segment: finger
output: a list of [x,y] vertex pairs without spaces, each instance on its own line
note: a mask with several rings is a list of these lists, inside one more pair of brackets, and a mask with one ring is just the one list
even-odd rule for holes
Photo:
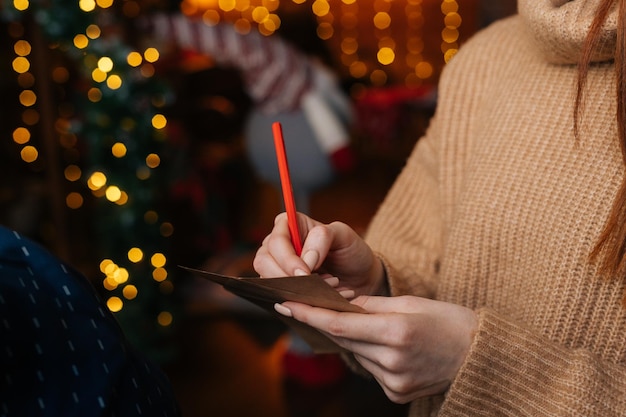
[[370,313],[419,313],[427,310],[433,303],[433,301],[428,299],[412,296],[383,297],[379,296],[367,296],[359,296],[350,302],[361,307]]
[[[392,337],[390,334],[393,330],[389,324],[387,314],[371,314],[340,312],[322,308],[314,307],[304,304],[292,302],[285,302],[282,305],[290,310],[293,317],[298,320],[322,331],[333,337],[347,339],[350,343],[357,342],[379,344],[389,343],[388,339]],[[353,350],[352,345],[348,346],[349,350]]]

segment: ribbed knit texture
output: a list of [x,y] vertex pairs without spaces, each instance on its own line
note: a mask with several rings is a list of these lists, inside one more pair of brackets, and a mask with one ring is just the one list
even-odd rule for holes
[[[411,406],[411,416],[439,415],[444,416],[626,416],[626,311],[621,304],[625,281],[619,277],[601,277],[587,258],[602,229],[624,173],[616,131],[614,69],[611,61],[594,63],[589,74],[587,102],[579,142],[573,135],[573,109],[576,75],[575,56],[568,57],[559,46],[560,39],[571,40],[574,25],[589,23],[576,9],[583,1],[519,0],[521,14],[496,23],[470,40],[445,68],[440,84],[438,109],[425,137],[421,138],[404,169],[371,224],[366,239],[385,261],[392,293],[423,295],[467,306],[479,312],[479,330],[472,349],[446,396],[418,400]],[[540,32],[549,16],[559,21],[558,34]],[[533,26],[540,16],[540,26]]]

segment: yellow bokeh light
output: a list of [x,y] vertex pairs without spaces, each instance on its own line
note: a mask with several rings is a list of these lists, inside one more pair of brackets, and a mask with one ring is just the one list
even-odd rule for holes
[[153,271],[152,275],[154,280],[158,282],[161,282],[167,279],[168,274],[166,269],[162,268],[157,268]]
[[392,48],[386,47],[382,47],[384,48],[380,48],[377,54],[377,58],[379,62],[383,65],[388,65],[392,63],[395,59],[395,53]]
[[22,105],[26,107],[30,107],[34,105],[37,101],[37,97],[33,90],[25,90],[21,92],[19,96],[19,100]]
[[161,114],[156,114],[152,119],[152,124],[155,129],[163,129],[167,124],[167,120],[165,116]]
[[155,253],[151,258],[151,265],[157,268],[163,267],[166,263],[166,258],[164,254],[160,253]]
[[112,202],[115,202],[119,200],[122,194],[120,189],[116,186],[112,185],[112,186],[107,187],[105,195],[108,200]]
[[72,209],[77,209],[81,207],[82,207],[84,201],[82,196],[80,193],[76,192],[70,192],[66,197],[66,206]]
[[459,31],[455,28],[447,27],[442,30],[441,36],[445,43],[452,43],[457,41],[459,37]]
[[122,284],[128,281],[129,277],[129,274],[126,268],[118,268],[113,272],[112,276],[118,284]]
[[96,88],[90,88],[87,94],[88,98],[90,101],[95,103],[99,102],[102,98],[102,92],[100,89]]
[[24,11],[28,9],[29,5],[29,1],[27,0],[14,0],[13,3],[14,8],[19,11]]
[[31,134],[29,130],[23,127],[17,127],[13,132],[13,141],[18,144],[23,144],[28,143],[31,137]]
[[131,300],[135,298],[137,296],[138,292],[137,288],[133,285],[127,285],[123,288],[122,293],[123,295],[126,299]]
[[330,11],[330,6],[327,0],[315,0],[311,8],[313,12],[316,16],[321,17],[326,16]]
[[102,273],[106,273],[106,269],[109,265],[113,264],[113,261],[110,259],[104,259],[100,262],[99,266],[100,270]]
[[119,297],[113,296],[108,299],[106,304],[110,311],[115,312],[113,313],[118,312],[122,310],[123,306],[123,302]]
[[25,146],[21,151],[20,153],[22,160],[28,163],[31,163],[37,160],[38,156],[38,150],[33,146],[28,145],[30,146]]
[[415,74],[421,79],[426,79],[432,76],[432,75],[434,71],[433,66],[429,63],[424,61],[415,66]]
[[104,9],[111,7],[113,4],[113,0],[96,0],[98,6]]
[[110,72],[113,68],[114,64],[112,59],[109,57],[103,57],[98,60],[97,67],[102,71],[106,73]]
[[25,72],[29,71],[30,67],[30,61],[26,58],[22,56],[15,58],[12,63],[12,66],[15,72],[19,74],[25,73]]
[[122,84],[122,80],[120,76],[118,75],[112,75],[108,77],[107,81],[107,85],[110,89],[115,90],[120,88]]
[[102,283],[104,288],[110,291],[111,291],[115,290],[118,286],[118,285],[113,278],[109,277],[106,277],[103,281]]
[[86,31],[86,35],[91,39],[95,39],[99,38],[101,34],[101,30],[97,25],[93,24],[92,24],[87,27]]
[[151,63],[152,63],[156,62],[159,58],[159,51],[155,48],[147,48],[144,52],[144,56],[145,60]]
[[106,80],[107,76],[107,74],[98,68],[95,68],[92,72],[92,79],[97,82],[102,82]]
[[18,40],[14,45],[14,50],[17,55],[21,57],[23,57],[29,55],[31,51],[31,46],[29,42],[25,40]]
[[141,54],[135,51],[128,53],[127,59],[127,63],[131,66],[134,67],[138,67],[143,62],[143,58]]
[[79,34],[74,37],[73,42],[75,47],[79,49],[83,49],[87,47],[89,43],[89,39],[86,35],[82,34]]
[[90,189],[95,190],[102,188],[106,183],[107,179],[104,173],[98,171],[93,173],[90,177],[88,181],[88,185]]
[[151,153],[153,154],[149,154],[146,158],[146,165],[150,168],[155,168],[159,166],[160,164],[160,158],[157,154]]
[[129,199],[129,197],[127,193],[123,191],[121,191],[121,194],[119,199],[115,201],[116,204],[121,206],[127,203]]
[[159,313],[157,320],[160,325],[165,327],[171,325],[173,321],[173,317],[171,313],[166,311]]
[[218,6],[221,10],[226,12],[234,10],[236,5],[236,1],[234,0],[219,0],[218,2]]
[[138,263],[138,262],[142,261],[144,255],[142,250],[140,248],[134,247],[129,250],[127,255],[129,260],[134,263]]
[[264,21],[269,15],[269,11],[264,7],[255,7],[252,13],[252,17],[255,22],[260,23]]
[[86,12],[90,12],[94,10],[96,5],[95,1],[91,0],[79,0],[79,5],[80,9]]
[[127,152],[127,148],[126,147],[123,143],[117,142],[112,146],[111,151],[114,156],[118,158],[121,158],[125,156]]
[[82,174],[82,172],[80,168],[76,165],[71,164],[73,165],[69,165],[65,168],[64,173],[65,178],[69,181],[75,181],[79,180]]
[[385,12],[377,12],[373,19],[374,26],[378,29],[382,30],[388,28],[391,24],[391,18],[389,14]]

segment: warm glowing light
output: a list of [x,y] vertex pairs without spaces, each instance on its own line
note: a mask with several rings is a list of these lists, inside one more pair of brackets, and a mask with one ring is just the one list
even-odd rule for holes
[[27,107],[33,106],[36,102],[37,101],[37,97],[34,92],[35,91],[29,90],[25,90],[20,93],[19,98],[20,103],[24,106]]
[[73,182],[79,180],[82,174],[81,169],[76,165],[71,165],[67,166],[64,171],[64,175],[66,179],[67,180]]
[[430,63],[426,62],[421,62],[415,66],[415,74],[421,79],[426,79],[432,76],[434,69]]
[[82,207],[84,201],[82,196],[80,193],[76,192],[70,192],[66,197],[66,206],[72,209],[77,209],[81,207]]
[[151,265],[157,268],[163,267],[166,263],[166,258],[164,254],[160,253],[155,253],[151,258]]
[[133,285],[127,285],[123,288],[122,293],[123,295],[126,299],[131,300],[135,298],[137,296],[138,292],[137,288]]
[[121,311],[123,307],[123,302],[119,297],[113,296],[114,297],[110,297],[107,301],[107,306],[109,310],[115,313]]
[[31,46],[29,42],[25,40],[18,40],[14,45],[14,50],[17,55],[23,57],[29,55],[31,51]]
[[127,255],[129,260],[134,263],[138,263],[138,262],[142,261],[144,254],[143,256],[143,252],[140,248],[134,247],[129,250]]
[[113,3],[113,0],[96,0],[98,6],[104,9],[111,7]]
[[18,144],[23,144],[28,143],[31,137],[31,134],[29,130],[23,127],[17,127],[13,132],[13,141]]
[[99,102],[102,98],[102,92],[100,89],[93,87],[95,88],[90,88],[87,93],[87,96],[90,101],[95,103]]
[[173,317],[171,313],[165,311],[158,314],[157,320],[160,325],[165,327],[171,325],[173,321]]
[[374,25],[376,28],[381,30],[383,29],[387,29],[391,24],[391,18],[389,14],[385,12],[378,12],[374,17],[373,21]]
[[144,56],[145,60],[151,63],[152,63],[156,62],[159,58],[159,51],[155,48],[147,48],[144,52]]
[[159,267],[154,270],[152,274],[154,280],[158,282],[161,282],[167,279],[168,274],[166,269]]
[[13,70],[19,74],[25,73],[25,72],[29,71],[30,67],[30,63],[28,59],[22,56],[19,56],[14,59],[12,63]]
[[312,6],[312,10],[315,15],[319,17],[321,17],[327,15],[330,11],[330,6],[327,0],[315,0]]
[[92,79],[97,82],[103,82],[106,80],[107,76],[107,74],[98,68],[95,68],[92,72]]
[[165,116],[161,114],[156,114],[152,119],[152,124],[155,129],[163,129],[167,124],[167,120]]
[[379,49],[377,56],[378,61],[383,65],[387,65],[392,64],[395,59],[395,54],[394,50],[388,47],[383,47]]
[[122,80],[120,76],[115,74],[110,76],[109,76],[107,80],[107,85],[110,89],[115,90],[119,89],[120,88],[122,84]]
[[150,168],[155,168],[159,166],[160,164],[160,158],[157,154],[151,153],[153,154],[149,154],[146,158],[146,165]]
[[29,5],[29,1],[27,0],[14,0],[13,3],[14,8],[19,11],[24,11],[28,9]]
[[113,261],[109,259],[104,259],[100,262],[99,266],[100,270],[102,273],[106,273],[106,269],[109,265],[113,264]]
[[129,277],[129,274],[127,269],[123,268],[118,268],[113,272],[112,276],[118,284],[122,284],[128,281]]
[[100,29],[97,25],[93,24],[92,24],[87,27],[86,31],[86,35],[91,39],[95,39],[99,38],[101,34],[101,30]]
[[97,67],[102,71],[106,73],[110,72],[113,68],[114,64],[112,59],[108,57],[103,57],[98,60]]
[[127,148],[123,143],[117,142],[112,146],[111,151],[114,156],[118,158],[121,158],[125,156],[127,152]]
[[135,51],[128,53],[127,59],[127,63],[131,66],[134,67],[138,67],[143,62],[143,58],[141,54]]
[[83,34],[79,34],[74,37],[73,42],[75,47],[79,49],[83,49],[87,47],[89,43],[89,38]]
[[37,160],[38,156],[38,151],[35,147],[28,145],[30,146],[25,146],[21,151],[20,155],[21,155],[22,160],[28,163],[31,163]]
[[88,185],[90,189],[94,190],[102,188],[106,183],[107,179],[104,173],[97,171],[92,174],[88,180]]
[[234,10],[236,5],[236,1],[234,0],[219,0],[218,2],[219,8],[223,11],[228,12]]
[[107,199],[112,202],[115,202],[120,199],[122,193],[119,187],[113,185],[108,187],[107,186],[106,192],[105,194]]
[[95,1],[91,0],[79,0],[79,5],[80,9],[86,12],[90,12],[94,10],[96,5]]

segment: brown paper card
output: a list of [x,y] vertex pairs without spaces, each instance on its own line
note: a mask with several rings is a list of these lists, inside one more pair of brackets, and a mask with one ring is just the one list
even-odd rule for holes
[[317,274],[301,276],[269,278],[249,277],[233,277],[187,267],[181,267],[195,275],[222,285],[226,290],[255,304],[274,315],[284,322],[300,335],[311,347],[316,353],[331,353],[340,352],[344,350],[322,333],[312,327],[291,318],[283,316],[275,312],[273,304],[288,301],[293,301],[337,311],[345,312],[366,313],[363,309],[349,302],[330,286]]

